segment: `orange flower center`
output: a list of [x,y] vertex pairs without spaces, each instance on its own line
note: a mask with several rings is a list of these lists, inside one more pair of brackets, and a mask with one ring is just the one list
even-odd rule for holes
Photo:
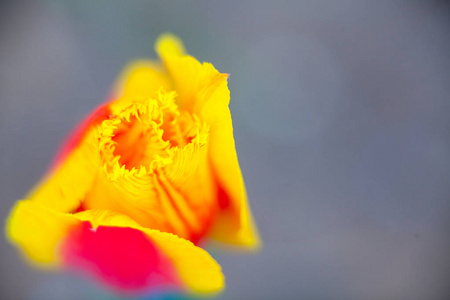
[[[120,157],[119,164],[124,166],[129,170],[143,166],[149,166],[156,155],[163,157],[167,157],[167,149],[170,145],[159,137],[155,122],[140,122],[137,116],[131,116],[130,121],[123,120],[118,124],[116,129],[114,130],[112,139],[115,144],[114,156]],[[140,118],[149,118],[146,116],[141,114]]]
[[173,100],[175,93],[161,93],[158,100],[152,99],[141,102],[135,103],[127,108],[121,113],[104,122],[101,142],[100,143],[103,148],[103,159],[112,167],[117,161],[120,166],[130,171],[134,169],[138,170],[144,167],[148,170],[152,169],[154,161],[163,161],[168,162],[173,156],[173,151],[183,149],[194,141],[204,143],[208,134],[209,128],[202,123],[198,117],[185,111],[180,111]]

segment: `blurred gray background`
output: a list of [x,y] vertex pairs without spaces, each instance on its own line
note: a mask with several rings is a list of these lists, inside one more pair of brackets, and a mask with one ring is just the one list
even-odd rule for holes
[[[0,218],[3,222],[14,202],[25,195],[44,173],[62,139],[86,114],[103,101],[121,68],[131,59],[142,57],[155,58],[153,43],[160,32],[169,31],[181,36],[190,53],[200,60],[212,62],[219,71],[230,73],[231,107],[238,153],[252,208],[264,242],[263,250],[258,255],[241,255],[213,251],[227,278],[227,287],[221,299],[446,299],[450,275],[450,198],[450,100],[450,45],[449,8],[445,1],[104,1],[3,1],[0,8]],[[116,299],[88,281],[68,274],[45,273],[29,268],[7,242],[0,238],[0,299]]]

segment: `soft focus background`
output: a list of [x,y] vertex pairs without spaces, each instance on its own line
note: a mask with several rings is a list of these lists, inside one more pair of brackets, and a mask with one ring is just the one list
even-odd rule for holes
[[[255,256],[212,251],[227,277],[227,287],[221,299],[447,299],[450,274],[450,134],[450,39],[449,8],[445,1],[113,1],[49,1],[1,1],[0,10],[0,219],[3,223],[14,202],[25,195],[44,173],[62,139],[72,127],[105,98],[118,73],[130,59],[142,57],[156,58],[152,45],[160,32],[169,31],[181,36],[190,53],[202,61],[212,62],[220,71],[230,73],[231,107],[238,153],[252,208],[264,242],[263,250]],[[2,236],[0,240],[0,299],[116,299],[87,280],[75,276],[40,272],[28,267]]]

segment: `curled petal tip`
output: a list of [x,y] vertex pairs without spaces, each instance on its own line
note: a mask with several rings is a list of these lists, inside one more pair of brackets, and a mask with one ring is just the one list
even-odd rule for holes
[[158,38],[155,44],[155,50],[161,58],[162,56],[168,55],[181,56],[185,54],[186,52],[182,41],[176,36],[170,33],[162,33]]

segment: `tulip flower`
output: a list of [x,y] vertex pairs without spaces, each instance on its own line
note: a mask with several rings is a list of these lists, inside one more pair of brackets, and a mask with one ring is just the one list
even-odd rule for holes
[[113,289],[124,292],[145,292],[169,288],[183,291],[205,293],[220,291],[224,286],[224,277],[218,264],[200,245],[207,239],[248,249],[258,249],[259,238],[251,216],[235,148],[229,105],[228,75],[220,73],[209,63],[200,63],[194,58],[186,54],[182,42],[174,35],[164,34],[157,41],[155,47],[160,61],[141,60],[130,64],[119,78],[107,102],[99,107],[79,125],[66,141],[47,174],[25,199],[18,202],[12,210],[7,223],[7,235],[12,243],[22,250],[28,260],[40,266],[77,270],[96,278]]

